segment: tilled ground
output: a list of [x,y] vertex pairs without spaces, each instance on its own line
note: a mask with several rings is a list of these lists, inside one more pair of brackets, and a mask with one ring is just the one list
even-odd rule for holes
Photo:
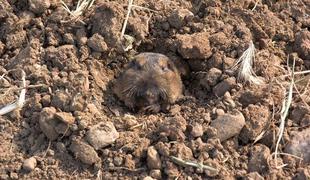
[[[280,125],[282,103],[290,82],[289,71],[294,59],[296,63],[295,71],[303,71],[310,68],[310,16],[310,0],[287,1],[272,1],[238,0],[232,1],[198,0],[187,1],[177,0],[136,0],[129,19],[125,34],[135,38],[133,43],[120,41],[122,25],[127,12],[127,1],[123,0],[111,1],[99,0],[76,21],[71,20],[69,14],[63,8],[58,0],[0,0],[0,78],[0,107],[2,107],[18,98],[20,92],[21,70],[25,71],[27,84],[26,102],[23,108],[0,117],[0,179],[152,179],[281,179],[294,178],[302,180],[310,177],[310,142],[309,75],[296,75],[292,102],[276,162],[274,153]],[[114,80],[133,56],[141,52],[157,52],[169,56],[175,63],[180,71],[185,88],[184,97],[171,107],[169,112],[150,115],[134,114],[112,94],[111,87]],[[234,63],[248,47],[252,40],[256,49],[256,57],[254,65],[256,74],[264,79],[265,84],[255,85],[240,82],[231,69]],[[177,163],[173,157],[183,160],[211,166],[218,171],[207,170]],[[65,0],[71,10],[76,7],[76,1]],[[130,50],[124,52],[124,44]]]

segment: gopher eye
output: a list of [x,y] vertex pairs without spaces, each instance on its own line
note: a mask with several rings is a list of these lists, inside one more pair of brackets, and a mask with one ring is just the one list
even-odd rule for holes
[[166,71],[164,72],[169,71],[169,68],[167,66],[163,66],[165,67],[162,67],[162,71]]

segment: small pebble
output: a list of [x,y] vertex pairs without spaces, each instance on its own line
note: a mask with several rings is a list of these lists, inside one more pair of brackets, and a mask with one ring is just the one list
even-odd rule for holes
[[70,150],[76,155],[74,156],[83,162],[83,163],[91,165],[95,163],[100,161],[101,159],[99,158],[97,153],[92,146],[88,145],[86,142],[79,140],[73,140],[72,145],[71,143]]
[[83,129],[87,128],[87,126],[88,126],[86,121],[85,120],[81,120],[78,125],[78,128],[81,130],[85,130]]
[[217,131],[217,138],[219,138],[221,142],[226,140],[234,136],[238,135],[244,126],[245,124],[245,119],[242,113],[238,111],[236,111],[232,113],[234,114],[228,114],[228,113],[218,117],[214,120],[212,121],[210,126],[215,128]]
[[196,138],[197,137],[198,137],[202,136],[204,132],[203,133],[203,128],[201,124],[197,123],[195,123],[192,127],[191,135]]
[[37,164],[37,160],[33,157],[26,159],[23,163],[23,169],[30,172],[31,171],[35,168]]
[[157,169],[152,169],[154,170],[151,170],[149,175],[153,178],[156,179],[162,179],[161,170]]
[[55,153],[54,150],[50,149],[47,150],[47,155],[50,156],[54,156]]
[[73,117],[71,113],[63,112],[58,112],[55,114],[55,118],[56,118],[63,122],[67,124],[73,124],[75,122],[75,118]]
[[116,166],[121,166],[123,163],[123,158],[116,156],[113,161]]
[[86,138],[89,143],[97,150],[101,148],[105,147],[113,143],[118,137],[119,139],[119,134],[116,130],[113,123],[111,122],[102,122],[98,124],[90,128],[90,129],[87,133]]
[[64,143],[60,142],[57,142],[56,145],[57,150],[60,152],[65,152],[66,151],[66,147]]
[[18,179],[18,174],[14,172],[11,172],[10,175],[11,179]]
[[157,151],[154,146],[150,146],[147,151],[147,164],[150,169],[161,169],[161,165],[162,166],[160,157]]
[[144,180],[154,180],[152,177],[148,176],[147,176],[142,179]]

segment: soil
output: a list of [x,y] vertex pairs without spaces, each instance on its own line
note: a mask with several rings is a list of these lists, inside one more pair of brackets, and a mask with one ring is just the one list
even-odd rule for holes
[[[309,139],[310,125],[309,92],[308,87],[309,75],[296,75],[292,104],[286,121],[282,140],[279,146],[279,153],[276,160],[274,153],[280,125],[282,103],[290,82],[288,67],[292,67],[295,58],[295,71],[304,71],[310,69],[310,0],[288,1],[268,1],[242,0],[227,1],[205,0],[184,1],[180,0],[135,0],[125,33],[127,41],[120,39],[122,26],[127,12],[128,2],[124,0],[113,1],[98,0],[76,20],[63,9],[59,0],[2,0],[0,4],[0,78],[0,107],[5,106],[18,98],[20,92],[21,70],[25,71],[27,85],[26,102],[22,108],[0,117],[0,179],[188,179],[310,179],[310,143]],[[184,97],[171,106],[170,112],[147,115],[132,113],[113,93],[111,87],[115,79],[132,57],[143,52],[154,52],[164,54],[173,60],[182,76],[182,80],[185,87]],[[264,79],[265,83],[259,86],[240,82],[236,74],[230,71],[233,64],[249,46],[250,40],[255,44],[256,56],[254,67],[256,74]],[[173,157],[214,167],[217,171],[193,167],[176,162]],[[70,9],[74,9],[78,1],[64,0]],[[134,36],[134,42],[127,40]]]

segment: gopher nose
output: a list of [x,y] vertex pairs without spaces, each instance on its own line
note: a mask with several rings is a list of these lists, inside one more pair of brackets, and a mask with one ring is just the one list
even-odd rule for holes
[[145,93],[145,97],[147,101],[148,104],[151,104],[155,103],[157,99],[156,98],[156,94],[151,91],[152,90],[147,90]]

